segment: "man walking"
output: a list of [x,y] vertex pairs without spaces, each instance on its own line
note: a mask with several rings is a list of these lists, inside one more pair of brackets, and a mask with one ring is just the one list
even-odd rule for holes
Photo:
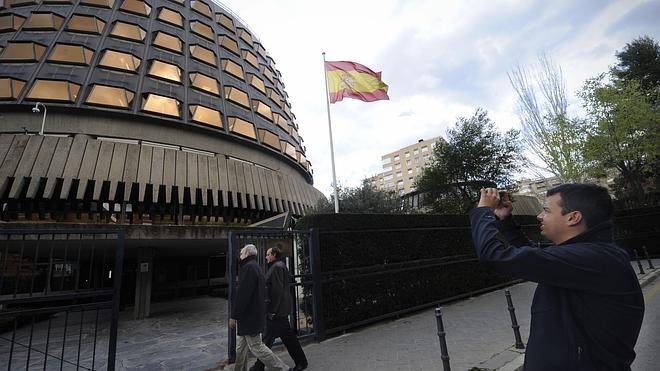
[[237,294],[232,306],[229,322],[230,329],[237,327],[237,342],[236,359],[234,367],[234,371],[247,371],[247,365],[248,351],[270,368],[278,370],[289,370],[288,366],[267,347],[263,343],[261,337],[264,325],[266,312],[265,301],[265,279],[262,271],[256,261],[257,250],[254,245],[248,244],[241,249],[240,256],[239,273]]
[[612,200],[605,188],[587,184],[565,184],[549,190],[543,210],[537,217],[541,224],[541,232],[553,245],[541,248],[527,240],[511,217],[512,204],[504,194],[501,200],[498,190],[494,188],[482,189],[478,207],[470,211],[473,240],[478,257],[483,265],[504,274],[538,283],[532,304],[530,333],[525,358],[525,370],[628,370],[635,357],[634,347],[641,327],[644,311],[644,302],[640,286],[629,261],[629,254],[612,241]]
[[[266,257],[269,267],[266,275],[267,309],[266,332],[263,341],[266,346],[270,348],[277,337],[281,339],[291,357],[295,363],[294,371],[307,369],[308,361],[293,329],[291,328],[288,317],[291,312],[291,307],[292,299],[290,293],[290,273],[286,266],[282,252],[280,248],[276,246],[267,250]],[[260,371],[264,370],[264,364],[259,359],[249,371]]]

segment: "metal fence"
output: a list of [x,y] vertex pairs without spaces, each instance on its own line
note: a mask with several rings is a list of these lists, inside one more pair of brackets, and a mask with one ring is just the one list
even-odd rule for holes
[[[265,252],[272,247],[277,246],[281,248],[292,277],[291,294],[293,301],[292,311],[290,317],[291,326],[297,333],[299,339],[313,338],[318,340],[321,329],[320,320],[320,285],[314,285],[320,280],[317,267],[319,263],[318,248],[318,235],[314,230],[306,231],[256,230],[230,231],[227,259],[228,285],[229,290],[228,301],[229,308],[228,312],[231,313],[232,300],[237,286],[237,269],[240,249],[248,243],[257,246],[258,256],[257,262],[266,270]],[[234,330],[229,329],[229,351],[228,358],[233,361],[235,357],[236,335]]]
[[323,336],[336,334],[354,328],[489,291],[514,283],[514,279],[482,269],[474,252],[468,226],[443,226],[377,229],[345,229],[321,230],[318,234],[322,253],[319,286],[323,293],[321,324]]
[[115,361],[120,290],[124,247],[124,232],[120,230],[0,230],[0,368],[12,369],[73,369],[92,370],[101,368],[114,371]]

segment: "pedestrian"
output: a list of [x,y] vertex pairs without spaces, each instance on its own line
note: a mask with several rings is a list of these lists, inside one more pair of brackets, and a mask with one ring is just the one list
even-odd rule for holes
[[[308,366],[308,361],[294,331],[291,327],[289,320],[289,316],[292,306],[292,299],[290,293],[290,286],[291,278],[290,273],[285,263],[281,248],[278,245],[267,250],[266,257],[269,267],[265,277],[266,279],[267,308],[266,331],[263,341],[268,348],[272,347],[274,340],[279,337],[286,348],[289,354],[295,363],[294,371],[305,370]],[[264,370],[264,364],[258,360],[249,371],[260,371]]]
[[612,201],[606,188],[590,184],[564,184],[549,190],[542,211],[537,217],[541,224],[541,234],[553,244],[542,247],[529,242],[511,216],[512,204],[505,193],[501,196],[496,188],[482,189],[478,207],[470,211],[473,242],[479,259],[484,266],[506,275],[538,283],[531,308],[531,325],[525,357],[525,370],[628,370],[635,357],[634,347],[641,327],[644,311],[643,295],[635,273],[631,266],[629,254],[613,242]]
[[257,250],[253,244],[247,244],[240,250],[240,257],[238,285],[236,296],[232,304],[229,322],[230,329],[237,327],[237,342],[236,359],[234,367],[234,371],[247,371],[248,351],[249,351],[271,369],[282,370],[289,370],[288,366],[267,347],[263,344],[261,336],[264,328],[266,314],[265,291],[265,280],[264,275],[256,260]]

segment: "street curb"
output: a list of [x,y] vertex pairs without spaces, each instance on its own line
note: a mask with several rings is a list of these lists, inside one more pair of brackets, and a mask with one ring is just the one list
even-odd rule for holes
[[[494,370],[501,371],[523,371],[524,361],[525,356],[524,353],[519,356],[513,360]],[[645,274],[641,275],[638,279],[639,283],[642,288],[651,283],[660,275],[660,268],[655,268],[651,270],[649,269],[645,270]],[[512,349],[507,349],[508,352]]]
[[521,371],[523,370],[524,362],[525,355],[523,354],[518,357],[512,361],[502,367],[497,370],[499,371]]
[[494,355],[489,359],[480,363],[479,365],[470,369],[470,371],[515,371],[522,370],[524,359],[524,349],[518,349],[512,346],[503,351]]
[[641,287],[644,287],[655,280],[660,274],[660,268],[655,268],[652,270],[647,270],[646,273],[639,278],[639,282]]

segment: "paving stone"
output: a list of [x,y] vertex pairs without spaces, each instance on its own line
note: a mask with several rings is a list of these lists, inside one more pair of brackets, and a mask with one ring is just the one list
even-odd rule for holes
[[[142,320],[132,320],[132,307],[120,313],[116,362],[118,370],[220,370],[227,355],[227,303],[225,299],[206,297],[184,299],[162,303],[152,303],[152,317]],[[311,371],[396,370],[417,370],[442,371],[434,307],[395,320],[385,321],[317,343],[310,343],[304,346]],[[515,342],[503,289],[446,305],[442,309],[451,366],[455,370],[468,370],[474,366],[494,368],[520,355],[512,347]],[[536,283],[523,283],[510,287],[523,341],[526,345],[529,330],[530,306]],[[62,349],[63,316],[56,316],[52,322],[50,349]],[[99,328],[96,359],[97,366],[106,360],[108,328]],[[2,355],[8,353],[7,342],[0,342],[0,369],[7,369],[6,362]],[[84,352],[91,349],[93,333],[85,333],[81,347]],[[292,366],[293,362],[282,346],[274,350],[286,362]],[[30,368],[42,368],[43,358],[31,359]],[[35,332],[46,331],[47,322],[35,325]],[[24,341],[29,340],[29,334],[18,332],[17,337]],[[77,348],[77,339],[75,344],[67,342],[66,349]],[[91,363],[91,351],[81,358]],[[101,318],[100,323],[108,323],[108,318]],[[34,341],[42,347],[46,344]],[[24,361],[15,363],[24,365]],[[7,333],[0,335],[7,338]]]

